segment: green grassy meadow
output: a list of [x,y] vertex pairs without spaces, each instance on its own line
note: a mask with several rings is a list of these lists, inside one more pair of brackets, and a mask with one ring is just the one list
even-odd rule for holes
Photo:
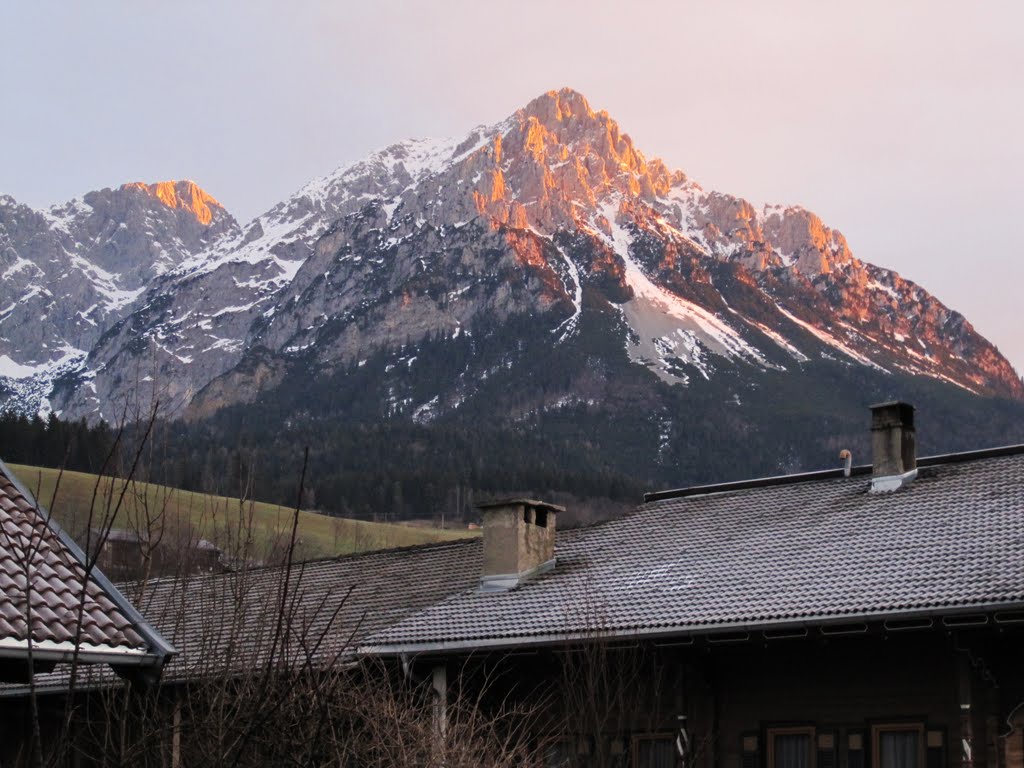
[[[9,468],[19,480],[76,540],[83,541],[85,531],[113,518],[112,528],[140,532],[151,539],[160,537],[164,540],[207,539],[229,554],[253,561],[278,560],[287,548],[295,510],[274,505],[190,492],[147,483],[106,478],[83,473],[11,464]],[[304,559],[448,540],[474,535],[468,531],[380,523],[331,517],[307,511],[299,511],[296,557]]]

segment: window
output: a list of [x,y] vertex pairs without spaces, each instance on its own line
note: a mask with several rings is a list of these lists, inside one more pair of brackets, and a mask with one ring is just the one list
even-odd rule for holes
[[814,727],[801,727],[772,728],[767,731],[768,768],[814,768]]
[[872,726],[872,755],[874,768],[924,768],[924,729],[922,724],[885,724]]
[[543,768],[582,768],[591,764],[593,760],[592,740],[585,736],[573,736],[560,738],[551,742],[544,748],[543,759]]
[[675,741],[673,736],[667,735],[643,735],[634,737],[633,744],[633,767],[638,768],[673,768],[677,765],[676,758]]

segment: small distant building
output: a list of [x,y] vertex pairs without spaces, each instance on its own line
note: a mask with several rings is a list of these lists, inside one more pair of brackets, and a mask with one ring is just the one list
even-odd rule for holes
[[112,529],[106,532],[93,531],[93,540],[102,542],[97,565],[114,581],[124,581],[157,576],[209,573],[224,570],[223,551],[205,538],[200,539],[163,536],[155,542],[135,530]]

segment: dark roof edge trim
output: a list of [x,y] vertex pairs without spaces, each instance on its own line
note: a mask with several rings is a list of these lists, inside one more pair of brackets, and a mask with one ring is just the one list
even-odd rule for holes
[[[92,646],[84,648],[80,647],[77,656],[79,663],[106,663],[116,666],[152,666],[154,655],[146,652],[120,653],[115,650],[108,651],[98,650]],[[76,653],[71,650],[57,650],[46,648],[32,647],[32,656],[34,660],[39,661],[62,663],[73,663]],[[22,648],[0,648],[0,659],[12,658],[24,660],[26,655]]]
[[[177,654],[177,649],[161,635],[99,569],[95,564],[89,573],[89,578],[100,587],[143,637],[150,643],[153,653],[146,655],[153,665],[162,665],[166,657]],[[41,513],[46,523],[84,568],[88,561],[84,552],[79,546],[63,529],[46,508],[41,505],[35,497],[8,468],[4,462],[0,459],[0,470],[33,507]],[[83,658],[83,651],[79,650],[79,658]]]
[[[793,484],[807,481],[843,478],[843,468],[827,470],[823,470],[697,486],[647,493],[643,494],[645,503],[663,500],[749,489]],[[917,459],[917,467],[931,467],[976,460],[1024,454],[1024,443],[986,449],[937,455]],[[851,469],[851,476],[868,475],[872,470],[872,465],[860,465]]]
[[[806,481],[842,478],[844,473],[842,468],[827,470],[821,470],[795,474],[783,475],[674,489],[644,494],[644,503],[649,502],[732,491],[792,484]],[[851,476],[870,474],[872,469],[871,465],[852,467]]]
[[566,632],[538,635],[400,644],[366,644],[357,649],[358,656],[395,656],[403,654],[448,653],[499,650],[510,648],[555,646],[571,642],[595,640],[663,639],[671,637],[706,636],[739,631],[754,632],[773,629],[820,627],[858,622],[881,622],[894,619],[930,618],[971,614],[1024,610],[1024,600],[1015,602],[976,604],[927,608],[914,608],[868,613],[830,614],[826,615],[747,622],[736,621],[717,624],[699,624],[585,632]]
[[917,467],[923,467],[936,466],[975,460],[1024,454],[1024,443],[1006,446],[944,454],[921,458],[917,459]]

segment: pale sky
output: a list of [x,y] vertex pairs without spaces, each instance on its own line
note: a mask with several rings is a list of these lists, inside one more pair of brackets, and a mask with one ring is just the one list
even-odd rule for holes
[[403,138],[459,135],[478,124],[498,121],[546,90],[568,86],[585,93],[594,109],[606,109],[648,157],[661,157],[705,186],[761,202],[803,204],[846,235],[856,256],[916,281],[966,317],[1024,373],[1024,335],[1020,318],[1024,275],[1019,212],[1024,204],[1024,44],[1024,3],[919,1],[802,2],[526,0],[500,4],[470,0],[323,2],[306,1],[101,2],[4,3],[0,8],[0,191],[38,208],[125,181],[193,178],[244,223],[317,176]]

